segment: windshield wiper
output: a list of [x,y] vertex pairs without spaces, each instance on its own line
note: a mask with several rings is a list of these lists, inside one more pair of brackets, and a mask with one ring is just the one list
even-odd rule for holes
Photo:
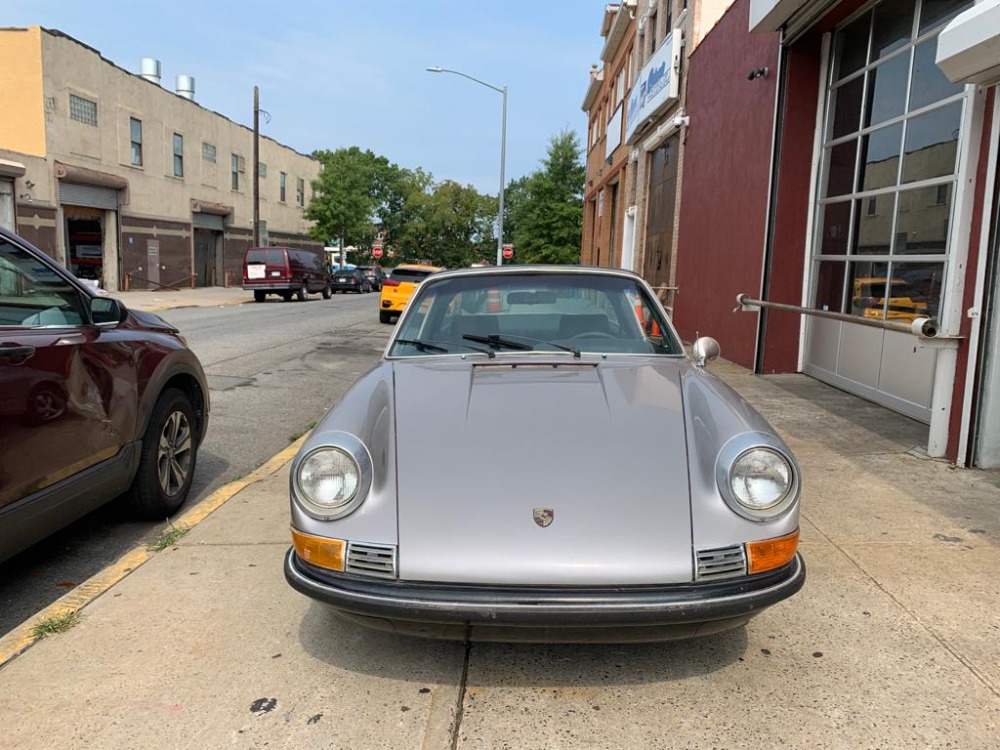
[[[522,341],[531,342],[535,344],[547,345],[560,350],[572,353],[575,358],[581,358],[581,351],[577,348],[539,339],[517,335],[509,334],[502,336],[495,334],[491,334],[486,336],[463,335],[463,339],[466,339],[483,343],[502,345],[514,349],[526,351],[534,351],[534,347],[519,342]],[[511,339],[517,339],[521,341],[516,341]]]
[[463,347],[479,353],[486,354],[490,359],[496,356],[494,351],[457,342],[437,342],[418,339],[414,339],[398,338],[394,343],[406,344],[414,346],[423,351],[434,351],[442,353],[452,353],[447,346],[455,345]]

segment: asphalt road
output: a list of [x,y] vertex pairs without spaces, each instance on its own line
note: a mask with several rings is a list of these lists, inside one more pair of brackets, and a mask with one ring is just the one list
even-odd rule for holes
[[[199,452],[197,469],[187,507],[192,506],[216,488],[252,471],[312,426],[354,380],[376,361],[392,328],[378,323],[376,294],[362,295],[335,295],[330,301],[312,295],[306,303],[285,303],[276,299],[264,303],[214,308],[177,309],[160,314],[178,327],[199,357],[208,376],[212,403],[208,435]],[[167,524],[130,521],[113,503],[95,512],[0,566],[0,631],[2,635],[134,547],[157,539]]]

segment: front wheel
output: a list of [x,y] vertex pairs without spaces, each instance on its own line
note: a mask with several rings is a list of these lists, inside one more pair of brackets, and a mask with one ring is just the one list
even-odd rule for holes
[[301,286],[296,293],[296,299],[300,302],[305,301],[308,293],[308,288],[305,282]]
[[164,519],[174,514],[184,502],[188,494],[195,470],[197,453],[196,418],[190,398],[181,390],[170,388],[161,395],[155,406],[142,440],[138,470],[129,492],[130,509],[140,518],[151,520]]
[[329,284],[324,287],[322,293],[323,299],[327,300],[331,298],[332,294],[331,288]]

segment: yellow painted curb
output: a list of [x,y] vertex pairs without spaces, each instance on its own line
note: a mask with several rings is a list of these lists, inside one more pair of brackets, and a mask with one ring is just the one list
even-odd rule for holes
[[[0,639],[0,667],[16,656],[22,653],[37,640],[33,632],[38,623],[49,619],[62,617],[82,609],[158,554],[144,545],[135,548],[15,628]],[[223,486],[172,522],[174,526],[189,529],[200,523],[229,500],[247,487],[272,475],[292,460],[309,433],[308,432],[248,475]]]

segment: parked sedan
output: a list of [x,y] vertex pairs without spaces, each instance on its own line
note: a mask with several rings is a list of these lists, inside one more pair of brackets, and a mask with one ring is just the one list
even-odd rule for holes
[[187,497],[196,466],[197,451],[207,429],[210,393],[201,365],[174,328],[154,314],[127,310],[118,300],[96,294],[30,244],[0,228],[0,562],[123,493],[136,516],[160,520],[175,514]]
[[789,447],[743,399],[705,368],[720,350],[714,339],[700,338],[690,359],[650,287],[631,272],[603,269],[517,266],[445,271],[421,283],[391,337],[381,363],[364,375],[319,424],[292,462],[291,505],[292,546],[285,559],[285,577],[296,590],[332,606],[340,616],[372,627],[433,637],[507,640],[618,641],[692,637],[734,628],[801,589],[806,573],[798,552],[800,473]]
[[371,281],[372,285],[373,291],[380,291],[382,287],[383,282],[386,277],[385,273],[380,266],[358,266],[359,270]]
[[331,290],[334,292],[347,292],[368,293],[373,290],[372,283],[358,267],[351,269],[340,269],[335,272],[331,284]]

